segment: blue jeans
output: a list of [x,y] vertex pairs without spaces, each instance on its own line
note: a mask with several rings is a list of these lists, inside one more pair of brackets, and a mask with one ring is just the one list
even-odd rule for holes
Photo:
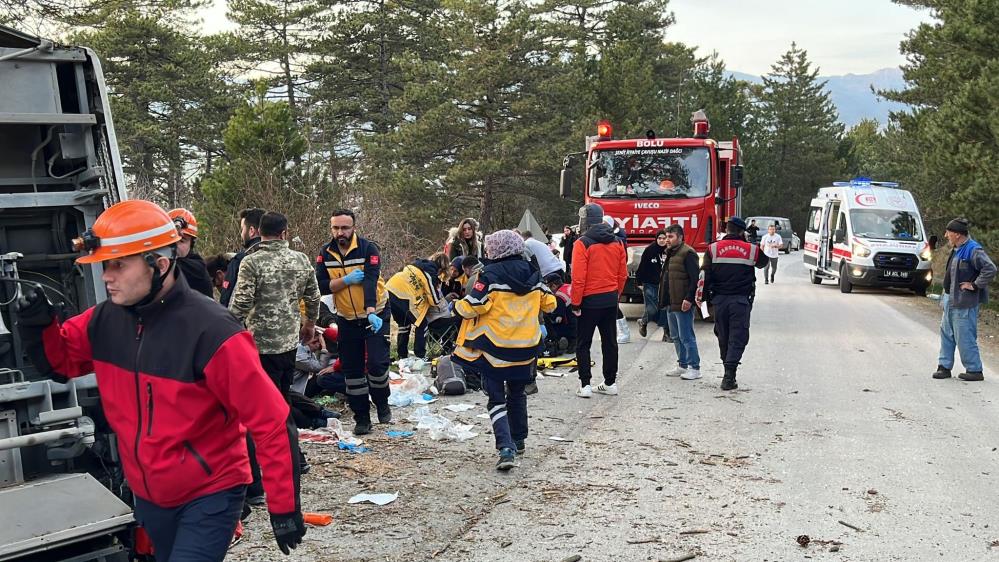
[[153,543],[156,560],[164,562],[221,562],[225,557],[243,507],[246,485],[233,488],[198,498],[186,504],[173,508],[165,508],[135,497],[135,518],[147,532]]
[[677,355],[679,366],[685,368],[699,369],[700,362],[695,333],[693,328],[694,316],[694,308],[686,312],[670,310],[666,313],[670,332],[674,340],[674,344]]
[[658,295],[659,285],[645,283],[643,286],[643,293],[645,310],[642,318],[643,322],[648,323],[653,321],[661,327],[666,325],[663,319],[663,315],[659,308],[658,299]]
[[941,298],[941,304],[943,311],[940,329],[940,350],[938,364],[948,369],[953,368],[955,361],[955,346],[959,351],[962,362],[967,372],[981,372],[983,368],[977,341],[977,326],[979,309],[977,305],[970,308],[952,308],[951,303],[951,298],[949,294],[944,293]]
[[528,431],[527,400],[525,390],[526,382],[509,381],[505,382],[484,372],[482,376],[483,389],[488,396],[487,407],[491,421],[497,450],[504,448],[516,449],[515,441],[520,441],[526,439]]

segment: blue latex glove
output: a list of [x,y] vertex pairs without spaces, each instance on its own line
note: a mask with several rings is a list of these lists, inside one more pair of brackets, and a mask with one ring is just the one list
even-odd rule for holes
[[454,313],[455,304],[454,301],[452,301],[448,303],[448,311],[452,316]]
[[548,335],[548,333],[547,329],[545,325],[541,325],[540,328],[543,340],[544,339],[546,339]]
[[372,331],[379,332],[383,325],[383,321],[376,313],[368,314],[367,318]]
[[364,272],[360,269],[356,269],[348,274],[342,278],[343,281],[347,286],[357,284],[362,282],[364,278]]

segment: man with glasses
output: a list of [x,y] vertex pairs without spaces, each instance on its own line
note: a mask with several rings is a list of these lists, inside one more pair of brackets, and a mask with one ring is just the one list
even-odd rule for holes
[[355,215],[349,209],[335,210],[330,220],[332,240],[321,249],[316,261],[316,272],[321,293],[334,295],[339,339],[340,358],[347,385],[348,402],[355,417],[354,435],[363,435],[371,432],[370,405],[369,399],[375,403],[379,423],[386,424],[391,422],[392,417],[389,403],[388,369],[390,364],[390,309],[387,305],[388,294],[380,274],[380,256],[378,247],[372,242],[358,236],[355,231]]

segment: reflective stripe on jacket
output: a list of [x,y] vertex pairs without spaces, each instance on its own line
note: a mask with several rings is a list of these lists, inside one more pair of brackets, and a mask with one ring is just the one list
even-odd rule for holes
[[529,263],[519,255],[492,262],[484,268],[469,294],[455,304],[455,312],[464,318],[459,333],[455,355],[469,363],[483,357],[491,365],[498,368],[528,365],[536,359],[541,341],[539,314],[553,312],[557,303],[549,288],[542,282],[540,274],[532,269]]
[[330,280],[342,278],[356,269],[364,270],[364,279],[362,283],[348,286],[344,289],[333,294],[338,315],[349,320],[367,318],[366,308],[371,307],[378,313],[383,310],[387,302],[387,293],[384,282],[380,276],[380,256],[378,248],[374,243],[355,234],[346,253],[341,254],[337,242],[333,240],[322,248],[316,260],[316,274],[322,295],[331,294]]

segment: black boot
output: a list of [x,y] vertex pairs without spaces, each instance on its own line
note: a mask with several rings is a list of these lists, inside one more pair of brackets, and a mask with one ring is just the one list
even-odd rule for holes
[[355,426],[352,433],[356,436],[370,434],[372,430],[372,426],[369,413],[365,412],[364,414],[355,414]]
[[738,388],[738,385],[736,381],[736,368],[725,367],[725,371],[721,385],[721,390],[733,390]]
[[932,378],[935,379],[944,379],[951,378],[952,375],[951,370],[942,366],[938,365],[937,370],[933,373]]
[[984,381],[983,371],[969,371],[959,374],[959,379],[966,381]]
[[376,406],[378,419],[380,424],[388,424],[392,422],[392,414],[390,405],[387,403]]

